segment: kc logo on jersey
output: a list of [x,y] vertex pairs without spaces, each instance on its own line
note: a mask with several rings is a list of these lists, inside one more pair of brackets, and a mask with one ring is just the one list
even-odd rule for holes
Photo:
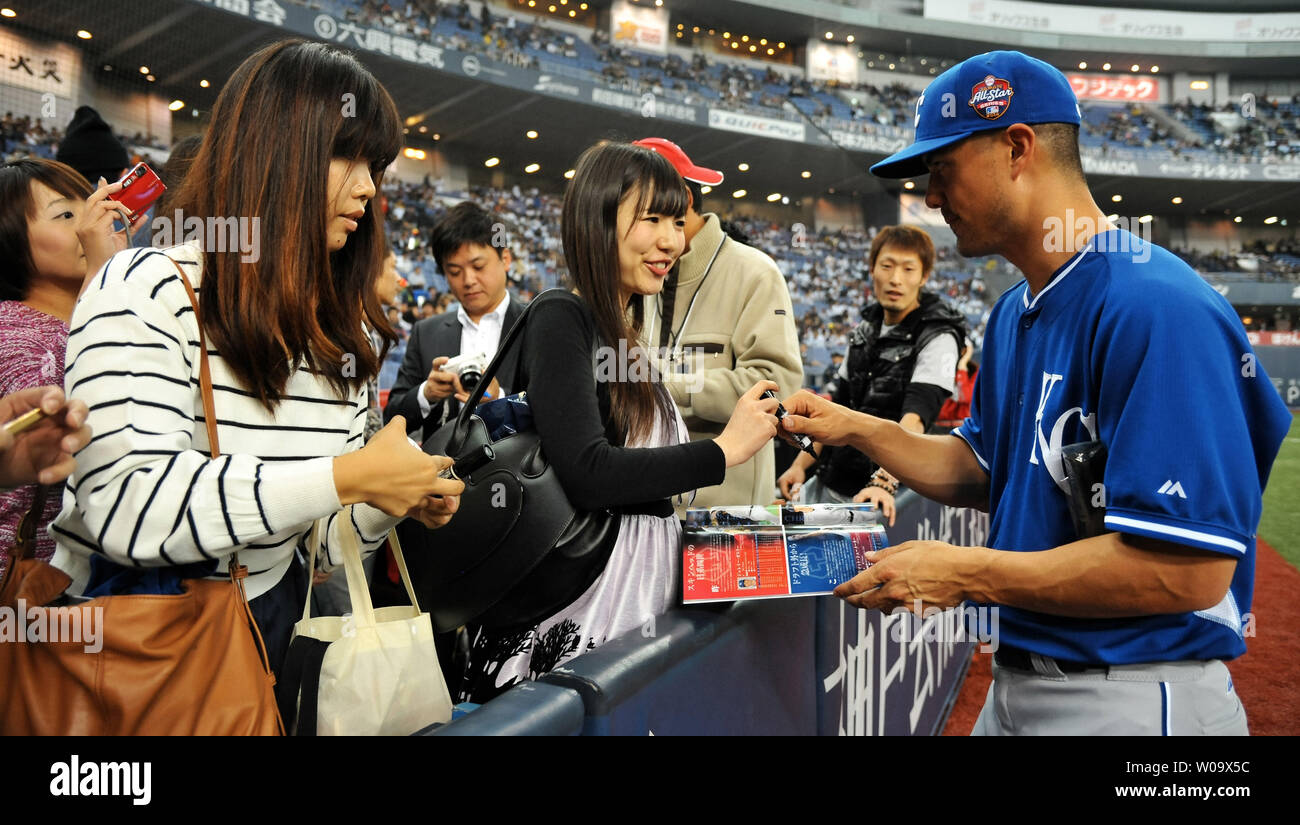
[[972,87],[971,98],[968,103],[980,116],[988,120],[996,120],[1006,112],[1014,92],[1009,81],[989,74],[981,82]]
[[[1048,409],[1053,390],[1064,383],[1064,375],[1043,371],[1042,380],[1034,428],[1034,437],[1028,463],[1035,465],[1042,464],[1058,487],[1068,495],[1069,491],[1066,469],[1062,459],[1062,449],[1067,444],[1084,440],[1078,430],[1080,425],[1087,433],[1090,441],[1097,439],[1097,428],[1096,413],[1084,414],[1082,407],[1075,406],[1059,413],[1049,430],[1049,435],[1045,437],[1043,432],[1044,422],[1050,419]],[[1078,424],[1070,428],[1071,419],[1078,417]],[[1041,451],[1042,457],[1041,463],[1038,455]],[[1071,432],[1066,432],[1068,426]]]

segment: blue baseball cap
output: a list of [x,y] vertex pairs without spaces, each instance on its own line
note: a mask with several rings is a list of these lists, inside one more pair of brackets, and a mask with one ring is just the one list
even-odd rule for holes
[[927,174],[927,169],[922,160],[924,156],[980,132],[1004,128],[1010,124],[1067,123],[1079,125],[1081,117],[1076,96],[1067,79],[1058,69],[1042,61],[1016,51],[994,51],[972,57],[950,68],[931,82],[917,101],[914,122],[916,133],[912,144],[870,167],[871,173],[884,178],[906,178]]

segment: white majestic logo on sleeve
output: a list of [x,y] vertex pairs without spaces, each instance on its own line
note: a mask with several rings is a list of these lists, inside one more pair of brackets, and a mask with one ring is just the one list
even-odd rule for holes
[[[1035,420],[1035,430],[1029,463],[1036,465],[1042,463],[1054,481],[1061,490],[1068,493],[1065,469],[1061,455],[1065,428],[1071,417],[1077,414],[1092,440],[1097,438],[1096,413],[1084,415],[1081,407],[1073,407],[1060,414],[1051,428],[1049,437],[1044,439],[1042,425],[1047,404],[1054,389],[1064,379],[1064,375],[1043,372],[1039,399]],[[1044,455],[1041,463],[1036,453],[1041,450]]]

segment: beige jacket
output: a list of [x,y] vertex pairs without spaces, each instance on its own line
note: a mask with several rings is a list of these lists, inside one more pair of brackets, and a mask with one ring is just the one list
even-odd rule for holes
[[[771,380],[780,385],[779,395],[783,398],[801,388],[803,373],[792,303],[784,278],[773,259],[760,251],[725,237],[716,214],[705,214],[706,222],[680,260],[677,290],[672,316],[672,347],[668,353],[660,352],[660,368],[693,440],[712,439],[722,432],[740,396],[760,380]],[[728,469],[723,485],[699,489],[693,507],[772,503],[775,493],[774,446],[769,443],[747,463]],[[644,344],[656,351],[660,341],[662,296],[645,296]]]

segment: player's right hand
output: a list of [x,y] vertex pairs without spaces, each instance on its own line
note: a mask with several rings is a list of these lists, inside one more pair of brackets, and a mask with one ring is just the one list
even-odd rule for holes
[[433,360],[430,372],[423,386],[423,391],[426,399],[432,403],[437,403],[451,396],[460,391],[457,376],[453,373],[442,371],[441,367],[451,359],[446,356],[441,356]]
[[783,498],[789,501],[794,501],[806,480],[806,471],[795,463],[777,479],[778,487]]
[[852,435],[855,424],[852,411],[806,390],[802,390],[783,401],[787,413],[780,425],[788,432],[805,434],[815,442],[832,446],[841,446],[847,443]]

